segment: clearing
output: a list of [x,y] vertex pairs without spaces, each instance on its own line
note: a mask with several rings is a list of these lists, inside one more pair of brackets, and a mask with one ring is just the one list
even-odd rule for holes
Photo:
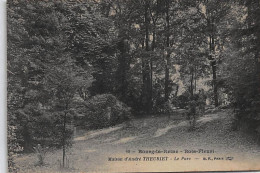
[[[183,114],[176,112],[170,116],[154,116],[134,119],[128,124],[121,124],[117,126],[105,129],[86,132],[79,136],[75,136],[72,148],[67,151],[67,164],[69,168],[60,170],[61,150],[47,152],[45,160],[46,164],[40,167],[34,165],[38,162],[36,154],[28,154],[17,157],[15,161],[22,173],[49,172],[107,172],[114,171],[118,172],[127,171],[133,172],[140,171],[175,171],[204,170],[223,170],[227,169],[232,170],[237,169],[241,170],[250,169],[248,170],[260,169],[259,163],[260,157],[260,147],[255,141],[252,136],[240,131],[233,131],[231,127],[232,125],[232,112],[229,110],[220,110],[220,111],[208,113],[198,119],[195,131],[189,131],[189,125]],[[168,157],[168,162],[146,162],[142,161],[143,157],[156,157]],[[198,151],[199,149],[208,150],[214,150],[214,154],[202,153],[194,153],[196,154],[185,153],[185,151]],[[177,153],[171,153],[151,154],[150,152],[162,151],[167,150],[173,152],[179,151]],[[122,161],[108,161],[110,158],[124,159]],[[124,162],[125,157],[129,158],[133,161]],[[139,149],[150,153],[139,153]],[[182,160],[186,159],[186,161],[174,161],[178,158]],[[232,161],[226,161],[227,157],[231,157]],[[204,156],[208,161],[203,160]],[[215,162],[210,162],[211,158]],[[141,161],[137,160],[141,157]]]

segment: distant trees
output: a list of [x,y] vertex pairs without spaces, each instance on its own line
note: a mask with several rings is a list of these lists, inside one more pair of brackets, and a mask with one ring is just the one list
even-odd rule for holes
[[260,126],[259,117],[259,48],[259,15],[260,5],[258,1],[250,0],[233,4],[233,20],[228,20],[231,24],[230,30],[232,32],[226,45],[225,54],[226,57],[223,61],[223,79],[226,92],[229,95],[231,103],[236,111],[236,118],[237,122],[236,125],[238,129],[246,127],[252,130],[256,129]]
[[[226,15],[230,13],[230,7],[231,3],[226,1],[205,0],[207,1],[203,1],[203,6],[205,9],[205,18],[207,23],[206,28],[206,35],[209,41],[208,42],[208,53],[209,51],[208,58],[212,71],[212,84],[214,100],[214,103],[216,107],[219,105],[218,96],[218,86],[217,73],[218,65],[220,58],[220,53],[216,52],[221,52],[223,47],[223,41],[225,34],[220,30],[221,26],[221,21],[222,23]],[[226,24],[225,22],[224,25]]]
[[[118,44],[121,47],[117,47],[119,53],[114,54],[119,58],[115,65],[117,65],[117,70],[114,74],[118,83],[114,88],[118,88],[118,90],[113,90],[118,97],[140,111],[143,111],[147,113],[151,113],[156,103],[156,99],[162,97],[155,86],[163,86],[160,92],[164,93],[164,97],[167,98],[171,91],[170,71],[173,67],[170,63],[170,53],[171,55],[170,40],[171,33],[169,30],[165,36],[167,28],[164,26],[166,7],[170,8],[169,2],[160,2],[155,0],[153,1],[132,1],[126,2],[122,1],[118,2],[109,1],[105,1],[99,4],[101,9],[105,9],[111,12],[105,13],[109,18],[113,20],[115,25],[118,29],[114,31],[118,33]],[[131,104],[134,98],[135,103],[141,103],[136,105]],[[168,52],[166,58],[163,52]],[[161,78],[157,78],[163,74],[165,77]],[[138,108],[136,107],[142,105],[143,109]],[[167,58],[168,65],[165,64]],[[171,22],[169,18],[167,22]],[[168,40],[167,46],[166,44],[166,40]],[[140,82],[137,84],[137,80]]]
[[206,26],[206,21],[203,16],[205,15],[202,11],[201,6],[196,3],[188,3],[183,0],[181,17],[179,17],[180,27],[180,31],[181,29],[178,47],[178,52],[179,62],[180,68],[181,76],[184,82],[188,86],[188,90],[191,96],[196,92],[197,86],[197,80],[200,78],[207,77],[209,73],[209,67],[207,57],[207,38],[204,34]]
[[[153,0],[151,1],[131,1],[131,3],[123,1],[105,1],[101,3],[106,10],[106,16],[114,21],[120,34],[125,42],[118,42],[122,47],[120,57],[116,63],[118,69],[115,74],[121,76],[121,82],[118,87],[126,89],[120,92],[127,104],[133,107],[131,100],[136,99],[136,103],[142,103],[144,109],[135,107],[135,110],[142,110],[148,113],[152,110],[155,112],[158,105],[163,104],[169,97],[174,88],[178,84],[174,84],[178,79],[174,76],[176,64],[179,65],[181,78],[183,82],[187,87],[191,96],[197,91],[198,80],[207,78],[211,80],[210,85],[213,87],[209,91],[213,98],[214,106],[219,106],[219,96],[223,91],[228,95],[231,102],[237,107],[246,106],[242,98],[247,97],[254,100],[252,105],[247,108],[251,111],[258,102],[257,86],[259,82],[257,68],[259,63],[248,57],[257,57],[258,20],[259,4],[253,0],[237,2],[208,0],[196,1],[177,1],[171,0],[159,1]],[[242,92],[245,86],[251,88],[249,92]],[[241,69],[248,66],[247,65],[255,68],[248,68],[249,72]],[[234,57],[241,57],[239,60]],[[119,53],[114,55],[119,57]]]

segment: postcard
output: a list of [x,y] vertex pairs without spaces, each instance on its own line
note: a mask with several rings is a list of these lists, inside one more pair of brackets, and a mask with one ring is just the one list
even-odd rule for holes
[[76,173],[91,172],[180,172],[203,171],[260,171],[260,99],[259,95],[260,73],[260,5],[258,0],[232,1],[214,0],[77,0],[7,0],[7,119],[8,172],[13,173],[45,173],[68,172]]

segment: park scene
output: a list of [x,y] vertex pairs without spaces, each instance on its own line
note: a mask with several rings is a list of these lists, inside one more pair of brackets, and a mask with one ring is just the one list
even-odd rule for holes
[[[171,172],[194,171],[259,170],[260,152],[260,96],[260,4],[259,0],[119,0],[8,0],[7,5],[7,115],[8,169],[10,173],[18,173],[95,172]],[[208,162],[211,156],[214,162]],[[157,161],[147,162],[152,159]]]

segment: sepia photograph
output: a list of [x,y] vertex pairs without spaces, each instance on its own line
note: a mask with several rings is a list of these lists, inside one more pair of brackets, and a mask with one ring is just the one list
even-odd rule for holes
[[6,5],[7,25],[7,59],[6,63],[7,83],[7,125],[8,173],[76,173],[99,172],[183,172],[206,171],[260,171],[260,0],[8,0]]

